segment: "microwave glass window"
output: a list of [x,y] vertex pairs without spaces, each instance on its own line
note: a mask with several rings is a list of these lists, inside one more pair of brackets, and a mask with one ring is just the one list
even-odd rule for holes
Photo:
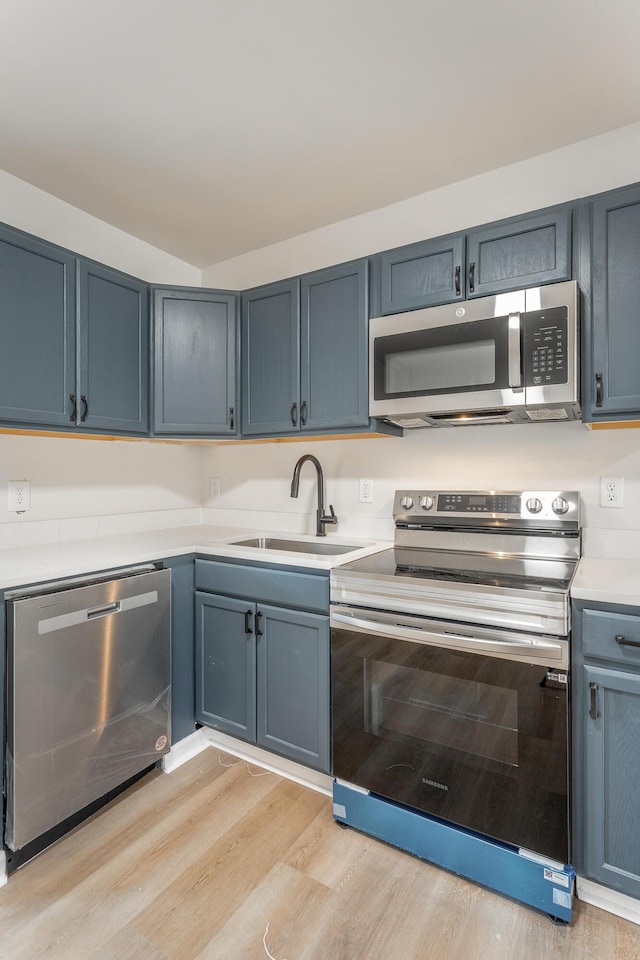
[[386,354],[384,358],[384,394],[388,396],[409,393],[439,391],[446,389],[481,386],[496,383],[496,343],[494,338],[480,341],[453,343],[409,351]]

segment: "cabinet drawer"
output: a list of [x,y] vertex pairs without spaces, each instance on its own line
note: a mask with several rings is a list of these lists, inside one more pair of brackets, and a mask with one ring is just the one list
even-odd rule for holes
[[329,605],[329,574],[310,574],[291,571],[270,569],[266,566],[251,566],[212,560],[197,559],[196,564],[196,589],[234,596],[245,597],[255,601],[324,613],[328,613]]
[[585,657],[602,659],[640,666],[640,615],[625,614],[585,609],[583,613],[583,648]]

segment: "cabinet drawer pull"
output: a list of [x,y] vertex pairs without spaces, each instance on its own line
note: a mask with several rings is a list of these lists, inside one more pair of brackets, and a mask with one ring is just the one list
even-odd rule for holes
[[244,616],[245,618],[245,634],[252,634],[253,632],[251,625],[252,610],[251,608],[246,611]]
[[300,420],[302,426],[306,425],[307,419],[306,421],[307,402],[303,401],[300,411]]
[[294,402],[291,407],[290,413],[290,417],[292,425],[295,426],[297,425],[297,404],[298,403]]
[[595,377],[596,393],[596,407],[601,408],[603,405],[603,377],[602,373],[596,373]]
[[622,646],[626,646],[640,648],[640,642],[631,640],[627,640],[624,636],[620,635],[616,635],[615,638],[616,643]]
[[469,266],[468,276],[469,290],[470,292],[474,292],[475,286],[474,280],[475,266],[475,262],[471,262]]
[[234,407],[230,407],[229,409],[230,431],[234,431]]
[[458,297],[461,293],[461,266],[456,264],[455,271],[455,293]]
[[260,627],[261,621],[263,614],[257,611],[255,619],[255,631],[256,637],[263,636],[263,632]]
[[88,416],[88,403],[86,395],[81,395],[81,401],[84,407],[83,412],[81,416],[81,422],[85,422]]
[[597,696],[598,684],[591,681],[589,685],[590,689],[590,715],[591,719],[596,720],[599,718],[599,713],[597,707]]
[[72,412],[70,418],[70,422],[74,423],[76,421],[77,411],[77,403],[75,394],[69,394],[69,398],[72,404]]

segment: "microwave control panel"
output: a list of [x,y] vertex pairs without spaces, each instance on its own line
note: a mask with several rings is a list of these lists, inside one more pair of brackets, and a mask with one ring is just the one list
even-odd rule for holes
[[525,316],[524,331],[524,377],[526,386],[544,386],[550,384],[560,384],[568,382],[567,315],[567,307],[557,307],[538,311],[527,312]]

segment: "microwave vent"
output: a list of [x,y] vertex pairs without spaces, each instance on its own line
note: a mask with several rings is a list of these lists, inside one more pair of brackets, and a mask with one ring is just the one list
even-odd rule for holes
[[530,420],[535,422],[548,421],[558,421],[571,419],[565,408],[551,408],[529,409],[524,411],[526,415]]

